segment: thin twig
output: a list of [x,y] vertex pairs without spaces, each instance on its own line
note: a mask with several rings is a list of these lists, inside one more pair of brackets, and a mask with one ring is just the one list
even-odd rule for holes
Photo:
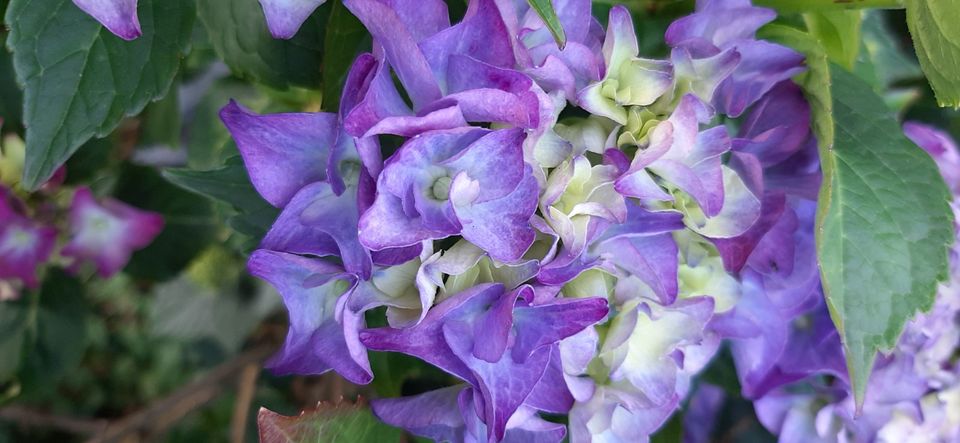
[[23,426],[52,429],[63,431],[74,434],[85,435],[95,434],[101,432],[107,427],[108,423],[106,420],[95,420],[75,418],[49,414],[20,406],[12,405],[0,409],[0,419],[11,421]]
[[247,419],[256,388],[256,382],[260,372],[260,365],[257,363],[246,366],[241,373],[238,382],[237,393],[234,406],[234,411],[231,424],[231,443],[243,443],[246,429]]
[[166,397],[152,403],[146,408],[110,424],[100,433],[94,436],[88,443],[110,443],[119,442],[137,435],[151,435],[165,430],[189,413],[217,397],[228,380],[233,380],[241,370],[251,365],[258,365],[274,351],[273,346],[262,346],[247,351],[213,369],[197,380],[182,387]]

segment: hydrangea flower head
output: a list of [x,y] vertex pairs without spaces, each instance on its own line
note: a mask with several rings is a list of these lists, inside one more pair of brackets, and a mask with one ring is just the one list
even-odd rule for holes
[[[366,350],[402,352],[447,371],[458,381],[440,389],[402,398],[373,400],[373,412],[384,421],[429,439],[461,441],[561,441],[567,427],[544,420],[544,414],[569,414],[571,441],[644,441],[659,428],[691,392],[691,378],[706,366],[726,337],[775,357],[787,345],[787,330],[769,322],[812,309],[808,301],[818,293],[812,244],[811,203],[820,180],[806,102],[789,79],[803,69],[801,56],[787,48],[754,39],[756,28],[773,19],[773,12],[739,0],[698,2],[698,12],[671,25],[666,40],[674,49],[666,61],[642,58],[627,8],[613,7],[606,31],[590,15],[589,0],[554,1],[569,42],[561,49],[526,0],[471,0],[462,21],[452,24],[443,1],[345,0],[344,4],[367,27],[374,39],[372,53],[359,55],[350,69],[338,112],[256,115],[231,102],[220,115],[237,142],[256,190],[282,212],[250,260],[250,271],[278,288],[290,313],[291,328],[284,347],[269,364],[276,372],[318,374],[332,369],[357,384],[374,378]],[[758,364],[749,382],[765,386],[774,368]],[[367,328],[368,315],[384,315],[388,327]],[[740,119],[737,133],[721,120]]]

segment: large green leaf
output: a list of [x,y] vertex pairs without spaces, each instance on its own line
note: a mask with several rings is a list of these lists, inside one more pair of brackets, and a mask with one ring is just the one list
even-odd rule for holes
[[14,52],[14,65],[18,80],[25,87],[23,120],[26,127],[27,155],[23,183],[24,187],[34,189],[44,182],[85,142],[94,136],[101,137],[111,132],[124,116],[139,113],[149,102],[166,95],[188,45],[194,17],[193,3],[189,0],[140,0],[139,14],[143,35],[135,41],[126,42],[113,35],[68,0],[11,0],[4,19],[10,28],[7,44]]
[[960,107],[960,25],[960,0],[905,0],[907,11],[907,21],[921,66],[932,87],[941,106]]
[[401,435],[400,430],[387,425],[375,418],[368,408],[358,405],[341,403],[336,405],[320,404],[316,409],[302,412],[299,416],[293,417],[283,416],[263,408],[259,412],[257,418],[261,443],[379,443],[400,441]]
[[831,69],[825,52],[817,39],[802,31],[779,25],[764,27],[760,35],[793,47],[806,55],[808,71],[797,78],[804,90],[812,110],[812,126],[817,137],[824,179],[820,193],[817,219],[818,255],[823,283],[833,320],[842,335],[850,374],[857,400],[862,402],[876,351],[893,348],[906,322],[919,310],[928,309],[933,299],[937,281],[945,277],[947,263],[945,246],[952,240],[952,215],[947,204],[949,194],[932,160],[904,137],[899,125],[867,82],[836,66]]
[[823,285],[831,315],[841,335],[855,396],[862,404],[868,379],[878,350],[889,350],[894,347],[906,323],[919,311],[926,311],[932,306],[938,282],[946,278],[948,270],[947,247],[953,240],[953,216],[948,204],[951,197],[931,157],[904,137],[900,126],[867,82],[834,65],[831,70],[835,140],[823,164],[833,164],[826,173],[818,207],[817,246]]
[[323,110],[330,112],[337,112],[341,94],[348,71],[357,53],[366,48],[370,47],[371,38],[361,22],[349,12],[340,0],[331,2],[332,9],[326,30],[324,59],[323,60]]
[[198,14],[217,53],[236,75],[280,89],[285,89],[292,85],[319,89],[321,81],[321,65],[323,54],[324,27],[330,11],[330,7],[321,7],[309,17],[292,40],[274,39],[268,31],[262,9],[257,0],[198,0]]
[[537,13],[544,22],[553,36],[559,48],[564,49],[566,42],[565,32],[556,13],[551,0],[528,0],[529,4]]
[[856,10],[849,11],[834,11],[810,12],[804,14],[804,20],[810,33],[816,37],[821,43],[831,61],[840,64],[848,69],[852,69],[856,60],[860,47],[860,39],[862,19],[862,11]]

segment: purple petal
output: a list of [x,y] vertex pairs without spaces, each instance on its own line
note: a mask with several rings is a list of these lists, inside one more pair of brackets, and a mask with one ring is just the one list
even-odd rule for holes
[[434,35],[420,43],[420,47],[441,85],[447,84],[446,77],[450,71],[448,65],[453,55],[465,55],[490,65],[503,68],[514,68],[516,64],[511,36],[494,0],[470,0],[463,21]]
[[476,386],[482,397],[484,410],[483,417],[484,421],[492,430],[497,441],[503,439],[508,421],[528,396],[542,376],[548,364],[551,352],[549,348],[538,348],[522,363],[513,359],[510,353],[505,353],[498,362],[493,363],[474,357],[472,350],[474,346],[473,328],[469,323],[462,321],[448,321],[443,326],[443,335],[450,348],[464,363],[470,370],[477,382]]
[[97,203],[89,189],[80,187],[74,194],[68,219],[70,224],[70,239],[61,252],[62,256],[74,259],[71,269],[76,271],[83,262],[90,261],[94,263],[100,276],[106,278],[118,272],[128,261],[133,252],[149,245],[162,230],[164,225],[163,217],[153,212],[142,211],[115,200],[105,199],[102,204]]
[[714,101],[718,111],[732,117],[737,117],[780,82],[787,80],[804,71],[803,63],[805,59],[803,55],[787,47],[763,41],[742,41],[737,44],[736,49],[741,56],[740,63],[732,74],[718,88]]
[[[55,228],[43,226],[32,222],[28,219],[13,215],[12,209],[6,208],[6,203],[0,200],[0,247],[0,280],[13,278],[18,279],[28,288],[34,288],[38,287],[37,272],[39,267],[47,261],[52,253],[56,242],[57,232]],[[10,215],[3,216],[4,211]]]
[[784,211],[786,200],[784,193],[776,192],[765,196],[761,204],[761,217],[747,231],[737,237],[712,239],[713,243],[722,257],[725,269],[733,273],[739,273],[761,240],[780,218]]
[[371,350],[400,352],[420,358],[472,384],[475,379],[470,370],[446,343],[442,328],[449,318],[456,318],[467,315],[474,315],[504,294],[504,286],[497,284],[482,284],[457,294],[430,309],[424,319],[417,325],[400,329],[384,327],[360,331],[361,342]]
[[465,387],[464,385],[456,385],[408,397],[381,399],[376,399],[371,402],[371,407],[375,415],[384,422],[392,426],[399,427],[419,436],[432,439],[436,441],[464,441],[464,430],[465,424],[458,405],[458,397]]
[[[455,212],[462,225],[462,236],[488,252],[493,259],[509,263],[520,259],[533,242],[536,234],[530,223],[530,218],[537,209],[538,185],[529,166],[526,166],[526,174],[513,192],[499,199],[463,205],[454,205]],[[462,182],[459,175],[454,181],[454,185],[451,189],[451,200],[455,201],[461,195],[465,194],[457,184]]]
[[605,255],[606,259],[630,275],[638,278],[651,289],[661,303],[668,304],[672,303],[676,298],[678,290],[678,248],[672,236],[668,233],[652,235],[641,234],[621,235],[602,242],[598,247],[598,253]]
[[525,401],[525,405],[541,411],[560,414],[568,413],[574,402],[574,398],[568,389],[565,379],[559,346],[554,345],[551,355],[549,364],[540,380]]
[[452,170],[452,177],[461,172],[465,172],[471,180],[478,181],[482,192],[477,202],[479,203],[507,196],[520,187],[522,182],[529,173],[529,167],[524,164],[523,151],[524,131],[517,128],[489,132],[459,153],[442,162],[441,165]]
[[696,44],[690,40],[705,40],[718,47],[723,48],[744,39],[752,39],[755,33],[760,27],[776,18],[776,12],[770,9],[751,7],[748,3],[742,7],[731,7],[723,2],[715,1],[705,8],[698,8],[698,12],[676,20],[670,25],[665,34],[666,43],[672,47],[680,46],[686,44]]
[[514,313],[514,320],[516,335],[512,350],[512,356],[515,361],[523,362],[536,350],[576,334],[588,327],[604,319],[607,315],[609,310],[607,300],[596,297],[575,299],[561,299],[544,305],[524,306],[518,306]]
[[264,12],[269,30],[273,37],[279,39],[290,39],[295,35],[301,26],[317,7],[326,2],[326,0],[259,0]]
[[393,82],[388,64],[384,61],[378,61],[372,54],[361,54],[354,62],[348,74],[348,80],[344,88],[344,98],[349,98],[346,103],[342,102],[341,114],[344,119],[343,125],[348,133],[357,137],[365,137],[370,129],[386,118],[402,116],[412,116],[413,112],[405,103]]
[[322,181],[307,186],[297,193],[280,215],[261,243],[261,248],[277,251],[320,256],[337,255],[343,259],[345,269],[349,272],[358,274],[363,278],[369,277],[372,267],[372,262],[368,251],[360,244],[357,229],[359,216],[357,206],[356,187],[351,187],[339,196],[334,194],[330,185]]
[[906,122],[903,126],[905,135],[931,155],[936,161],[945,180],[955,194],[960,194],[960,150],[950,135],[945,132],[931,126],[916,122]]
[[387,60],[394,69],[417,110],[440,98],[442,93],[429,64],[424,54],[417,45],[418,40],[414,33],[417,28],[403,19],[409,16],[406,8],[394,8],[388,1],[378,0],[345,0],[344,4],[364,25],[384,51]]
[[[407,137],[412,137],[422,133],[436,130],[453,129],[468,126],[466,116],[458,103],[432,110],[426,111],[421,115],[394,116],[381,119],[364,133],[364,137],[383,134],[389,134]],[[455,101],[441,100],[434,104],[446,105]]]
[[132,40],[142,35],[140,24],[137,15],[137,0],[73,0],[74,4],[101,23],[112,33],[125,40]]
[[529,77],[511,69],[499,68],[465,55],[451,55],[448,62],[447,87],[448,93],[446,100],[456,100],[468,121],[481,122],[498,122],[526,128],[535,128],[539,123],[539,101],[537,95],[531,90],[533,83]]
[[788,158],[802,148],[810,133],[810,108],[800,88],[790,81],[780,83],[751,108],[750,112],[740,128],[738,139],[734,142],[736,150],[753,154],[766,166],[774,165]]
[[256,115],[232,101],[219,112],[221,118],[236,141],[254,187],[268,202],[277,207],[284,207],[295,193],[308,184],[326,179],[327,154],[338,136],[337,115],[328,113],[301,113]]
[[[356,340],[357,330],[363,323],[354,319],[342,325],[336,321],[339,300],[355,283],[337,267],[323,261],[284,253],[262,250],[258,250],[251,255],[248,265],[251,274],[270,282],[282,296],[290,317],[290,328],[283,348],[268,362],[268,366],[278,374],[320,374],[333,369],[352,382],[362,384],[367,383],[373,378],[365,352],[359,352],[347,342]],[[305,283],[309,278],[320,286],[310,287]]]
[[687,410],[683,417],[684,436],[683,443],[708,443],[721,411],[726,397],[725,391],[721,388],[707,383],[700,383],[692,397]]

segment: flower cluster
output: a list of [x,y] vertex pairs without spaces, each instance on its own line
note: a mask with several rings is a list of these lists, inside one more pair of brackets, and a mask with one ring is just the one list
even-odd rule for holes
[[[956,350],[960,337],[960,250],[955,246],[951,253],[951,277],[940,288],[932,310],[919,316],[907,325],[896,348],[890,354],[880,356],[868,383],[867,393],[861,410],[857,412],[845,369],[841,343],[825,307],[818,303],[793,315],[785,315],[771,320],[779,325],[765,336],[786,335],[777,347],[777,353],[767,353],[764,363],[771,368],[762,378],[754,377],[757,361],[746,357],[748,347],[761,347],[760,343],[734,342],[734,350],[745,395],[754,399],[758,417],[767,428],[778,435],[781,442],[885,442],[918,441],[943,442],[960,440],[960,367],[957,363]],[[947,134],[923,124],[909,122],[904,126],[905,134],[935,159],[945,180],[955,196],[960,196],[960,150]],[[717,393],[707,390],[702,398],[693,399],[693,403],[706,402]],[[960,199],[952,203],[955,214],[960,214]],[[748,305],[743,300],[737,309]]]
[[[98,201],[87,187],[76,188],[68,207],[60,202],[70,191],[62,186],[66,176],[66,168],[61,168],[37,193],[29,195],[26,202],[14,193],[22,169],[25,149],[23,142],[14,136],[8,136],[0,149],[0,301],[18,297],[23,288],[35,289],[39,283],[38,274],[45,265],[55,263],[74,273],[82,272],[89,266],[105,279],[123,268],[133,252],[150,244],[163,228],[163,218],[158,214],[137,209],[107,197]],[[58,247],[58,237],[62,239],[62,245]]]
[[[783,361],[790,333],[788,320],[821,304],[813,241],[813,211],[820,175],[806,101],[791,77],[803,71],[803,57],[794,50],[754,38],[755,30],[776,18],[772,10],[752,7],[748,0],[700,0],[697,12],[672,23],[665,36],[672,52],[667,60],[641,58],[631,18],[625,7],[612,8],[606,32],[592,16],[589,0],[553,1],[568,40],[562,50],[525,0],[471,0],[463,20],[453,25],[441,0],[344,0],[344,4],[374,36],[374,53],[359,55],[349,71],[338,113],[254,114],[233,101],[220,112],[240,151],[255,189],[282,213],[249,260],[249,271],[276,286],[290,313],[290,330],[283,348],[268,364],[277,373],[319,374],[332,369],[356,384],[373,380],[366,350],[401,352],[421,359],[459,378],[464,383],[415,396],[373,401],[373,410],[383,421],[437,441],[560,441],[567,433],[565,426],[542,419],[541,413],[568,414],[571,441],[642,441],[662,425],[689,392],[692,378],[712,358],[723,338],[736,339],[735,358],[744,371],[744,385],[760,396],[779,380],[803,378],[805,369]],[[366,328],[367,315],[385,315],[388,327]]]

